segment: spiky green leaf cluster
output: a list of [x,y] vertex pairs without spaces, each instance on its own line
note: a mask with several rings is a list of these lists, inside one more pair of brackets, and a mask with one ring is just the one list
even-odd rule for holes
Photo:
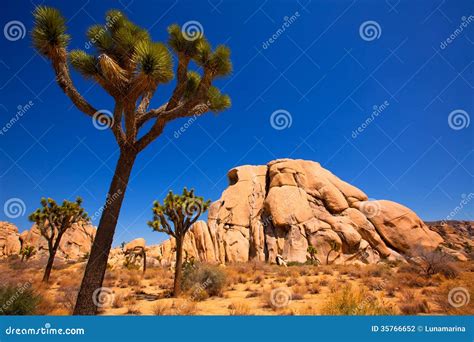
[[[210,207],[210,200],[205,201],[203,197],[196,196],[193,189],[189,190],[184,187],[182,194],[174,194],[171,190],[166,196],[162,204],[158,201],[153,202],[153,220],[148,222],[148,224],[153,230],[167,233],[171,235],[178,235],[185,234],[190,227],[199,217],[203,213]],[[175,227],[172,229],[171,224]]]
[[69,55],[70,64],[83,75],[86,77],[93,77],[100,72],[99,67],[99,62],[97,57],[91,55],[83,51],[84,50],[72,50]]
[[160,83],[166,83],[173,79],[174,75],[172,67],[173,67],[172,58],[168,50],[164,44],[147,41],[143,41],[138,43],[135,49],[135,53],[133,59],[143,74]]
[[51,198],[41,198],[41,207],[29,215],[29,220],[37,224],[40,229],[46,229],[50,230],[53,229],[61,231],[69,228],[75,223],[82,221],[88,221],[89,219],[87,214],[82,206],[82,199],[78,197],[75,202],[64,200],[61,205],[57,204],[56,201]]
[[168,31],[169,35],[168,44],[173,50],[177,55],[182,54],[192,59],[196,58],[200,51],[200,47],[205,40],[202,35],[198,36],[194,39],[190,39],[185,36],[178,24],[173,24],[168,27]]
[[68,34],[66,34],[66,27],[65,20],[58,10],[50,7],[38,6],[33,13],[34,19],[34,28],[32,32],[33,43],[36,49],[42,54],[46,56],[51,57],[62,49],[66,48],[70,38]]

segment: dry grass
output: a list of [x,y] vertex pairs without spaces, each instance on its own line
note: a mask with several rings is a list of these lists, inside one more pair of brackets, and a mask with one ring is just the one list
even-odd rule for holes
[[252,310],[250,306],[246,303],[242,302],[235,302],[231,304],[230,304],[228,308],[229,310],[229,314],[232,316],[245,316],[252,315]]
[[153,306],[152,311],[153,309],[153,314],[158,316],[169,315],[170,315],[171,309],[171,304],[170,304],[166,302],[159,301]]
[[346,285],[331,296],[324,306],[322,310],[324,314],[333,315],[387,315],[394,314],[395,311],[392,306],[384,302],[361,288],[355,288],[350,285]]
[[[426,276],[419,267],[408,264],[391,265],[339,265],[319,266],[297,265],[288,268],[258,263],[228,265],[222,268],[227,280],[222,289],[222,295],[211,298],[194,293],[185,293],[186,298],[173,299],[168,297],[173,281],[173,274],[166,267],[150,267],[144,276],[137,270],[107,269],[104,286],[110,287],[116,293],[112,306],[101,309],[100,314],[122,314],[187,315],[206,314],[229,315],[291,315],[340,314],[344,315],[375,314],[395,314],[414,315],[419,314],[474,315],[474,301],[455,309],[449,302],[448,297],[451,290],[458,287],[466,288],[472,296],[474,292],[474,261],[455,263],[456,273],[440,272]],[[64,264],[53,270],[50,284],[41,284],[43,265],[38,262],[28,262],[28,268],[12,259],[11,264],[7,261],[0,261],[1,284],[31,281],[33,289],[42,297],[36,312],[42,315],[69,315],[72,311],[85,264]],[[288,305],[275,305],[271,292],[284,287],[289,291],[291,299]],[[144,293],[160,299],[146,299],[135,296]],[[343,291],[349,286],[353,289],[350,293]]]

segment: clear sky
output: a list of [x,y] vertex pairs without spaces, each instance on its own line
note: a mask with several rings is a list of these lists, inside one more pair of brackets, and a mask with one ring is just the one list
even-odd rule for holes
[[[104,23],[104,12],[111,8],[121,9],[133,21],[149,29],[154,40],[166,40],[167,25],[197,21],[212,44],[226,43],[232,49],[233,75],[216,83],[232,98],[233,108],[217,116],[209,114],[193,122],[177,138],[175,132],[185,125],[186,119],[170,123],[162,136],[138,157],[121,213],[114,244],[144,236],[150,244],[166,238],[147,227],[153,200],[163,198],[169,189],[179,191],[185,186],[194,187],[198,194],[216,201],[227,185],[226,172],[233,167],[245,164],[264,164],[276,158],[303,158],[317,161],[343,179],[362,189],[373,199],[389,199],[405,204],[426,220],[444,219],[457,207],[462,206],[452,218],[473,220],[474,202],[469,200],[474,189],[473,117],[474,55],[474,3],[468,0],[448,1],[419,0],[385,1],[243,1],[45,1],[41,3],[59,8],[68,21],[68,30],[72,37],[70,48],[86,48],[85,31],[91,24]],[[31,227],[26,216],[37,207],[43,195],[60,200],[80,195],[91,217],[103,204],[118,154],[112,132],[95,129],[90,118],[74,108],[55,83],[51,66],[33,50],[29,34],[32,28],[31,12],[39,0],[2,1],[1,24],[4,29],[0,41],[0,127],[0,204],[9,210],[0,210],[0,219],[12,222],[22,230]],[[76,85],[96,108],[111,109],[112,101],[100,88],[74,73]],[[174,86],[161,86],[151,106],[158,106],[167,99]],[[20,213],[11,213],[15,201],[20,203]]]

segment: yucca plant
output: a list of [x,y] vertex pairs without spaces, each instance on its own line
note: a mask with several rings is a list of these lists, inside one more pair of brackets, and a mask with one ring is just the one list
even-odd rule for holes
[[[202,34],[190,37],[177,25],[172,25],[168,28],[169,38],[168,44],[154,42],[146,30],[131,22],[121,11],[113,10],[106,13],[106,25],[94,25],[88,29],[87,35],[95,50],[92,54],[79,50],[68,51],[69,36],[66,32],[65,20],[57,9],[40,6],[33,12],[35,23],[32,35],[34,45],[39,52],[50,60],[56,76],[57,83],[80,111],[108,126],[113,133],[121,151],[97,231],[76,303],[74,314],[95,314],[97,309],[93,301],[93,294],[102,284],[115,229],[132,168],[138,154],[160,135],[168,123],[175,119],[222,111],[230,107],[230,98],[212,85],[214,79],[231,74],[230,49],[223,45],[213,48]],[[70,65],[85,77],[97,83],[113,98],[115,105],[109,117],[86,100],[76,88],[70,76]],[[176,83],[167,102],[156,108],[148,108],[158,87],[172,80],[174,76],[172,55],[170,49],[177,56]],[[193,60],[202,73],[190,71],[190,65]],[[151,127],[145,132],[141,131],[146,127]]]
[[188,191],[185,187],[182,194],[174,194],[171,190],[167,195],[162,205],[159,201],[155,201],[152,208],[153,214],[153,219],[147,223],[154,231],[163,232],[175,239],[176,245],[176,259],[175,268],[174,287],[173,292],[174,296],[178,296],[181,292],[184,238],[189,230],[199,217],[203,213],[209,208],[210,202],[209,200],[206,201],[201,197],[195,195],[194,190]]
[[87,221],[89,220],[88,215],[82,207],[82,198],[77,198],[75,202],[66,201],[65,199],[61,205],[57,204],[56,201],[50,198],[41,198],[41,208],[39,208],[29,216],[29,220],[36,224],[42,237],[46,239],[48,248],[49,256],[45,269],[43,278],[43,282],[48,282],[49,280],[55,257],[64,233],[76,223]]

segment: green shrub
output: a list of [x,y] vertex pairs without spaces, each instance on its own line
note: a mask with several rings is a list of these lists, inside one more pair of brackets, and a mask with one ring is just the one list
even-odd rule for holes
[[190,292],[191,297],[197,297],[202,298],[202,292],[205,291],[209,297],[221,295],[226,282],[226,273],[217,266],[198,264],[194,264],[191,266],[186,265],[183,269],[183,273],[182,288],[186,291]]
[[31,284],[27,283],[21,286],[5,285],[0,288],[0,315],[31,315],[35,314],[37,307],[40,302],[41,298],[39,295],[35,294],[31,288]]

